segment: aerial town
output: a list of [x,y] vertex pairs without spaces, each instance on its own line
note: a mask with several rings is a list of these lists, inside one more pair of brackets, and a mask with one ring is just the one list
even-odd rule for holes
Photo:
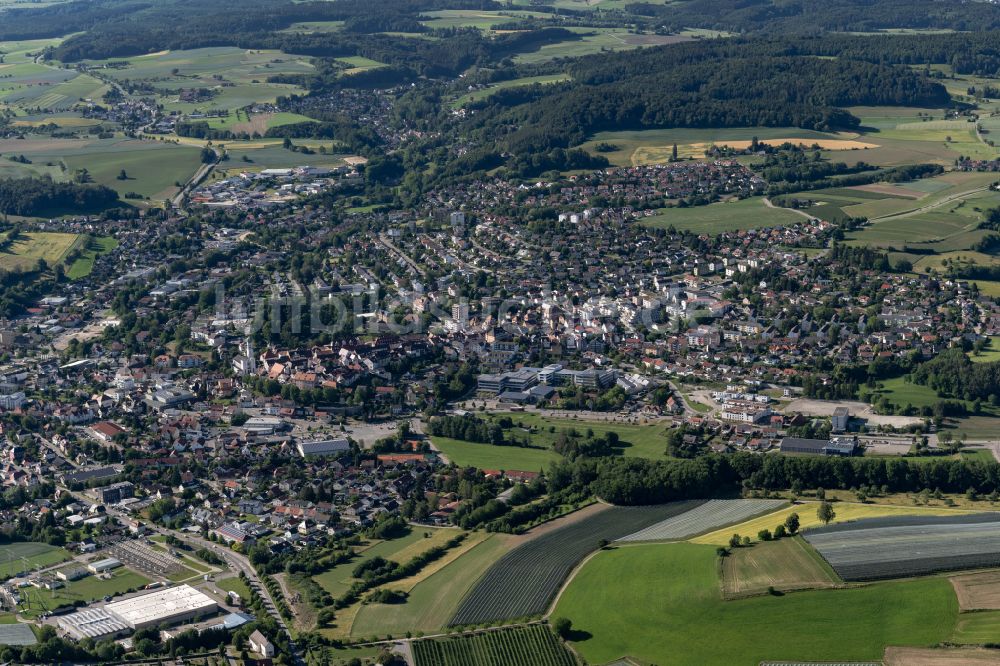
[[212,666],[1000,666],[1000,152],[991,135],[1000,129],[1000,3],[907,3],[687,0],[681,2],[429,0],[248,0],[238,8],[188,0],[0,0],[0,664]]

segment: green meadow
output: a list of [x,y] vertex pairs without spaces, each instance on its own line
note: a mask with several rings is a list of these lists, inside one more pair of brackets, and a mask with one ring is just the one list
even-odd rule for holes
[[602,551],[588,561],[561,595],[552,616],[570,618],[576,638],[570,644],[590,663],[605,664],[628,655],[641,663],[755,666],[763,661],[816,662],[879,661],[886,645],[932,646],[952,637],[959,606],[949,581],[941,578],[879,583],[856,588],[809,591],[728,601],[721,599],[718,560],[714,546],[684,544],[629,546]]
[[[807,218],[795,212],[784,208],[769,208],[759,196],[737,201],[721,202],[703,206],[663,209],[658,215],[644,219],[643,224],[653,227],[668,228],[672,226],[678,230],[687,230],[698,233],[715,234],[743,229],[791,225],[804,222]],[[809,211],[810,215],[815,215],[814,211]]]

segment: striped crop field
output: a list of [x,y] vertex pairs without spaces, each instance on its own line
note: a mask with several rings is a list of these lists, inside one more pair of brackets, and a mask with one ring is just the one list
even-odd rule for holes
[[947,517],[902,517],[866,520],[805,531],[803,536],[844,580],[857,581],[907,577],[946,571],[1000,566],[1000,512]]
[[575,666],[576,661],[549,628],[542,625],[531,625],[437,639],[415,641],[412,645],[416,666],[468,666],[474,664],[478,666]]
[[682,540],[752,518],[778,509],[788,503],[783,500],[751,499],[741,500],[711,500],[686,512],[619,539],[621,542]]
[[642,507],[614,507],[545,534],[522,545],[507,553],[493,564],[463,599],[449,625],[471,625],[543,614],[572,569],[590,553],[596,551],[603,541],[612,541],[685,512],[699,505],[702,501],[688,501],[663,505]]

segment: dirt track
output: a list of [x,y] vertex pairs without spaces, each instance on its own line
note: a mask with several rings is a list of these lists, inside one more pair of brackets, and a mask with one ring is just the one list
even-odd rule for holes
[[831,416],[836,408],[843,406],[849,409],[852,417],[856,417],[864,419],[871,423],[879,425],[891,425],[897,427],[904,427],[908,425],[921,423],[922,419],[918,417],[912,417],[875,414],[867,403],[853,401],[829,401],[804,398],[800,398],[789,403],[783,410],[787,413],[798,412],[810,416]]
[[884,660],[885,666],[995,666],[1000,665],[1000,651],[981,649],[946,648],[937,649],[890,647],[885,649]]

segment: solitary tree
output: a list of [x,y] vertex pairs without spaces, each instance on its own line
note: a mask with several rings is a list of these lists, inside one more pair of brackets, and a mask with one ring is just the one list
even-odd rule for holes
[[553,620],[552,627],[556,634],[565,640],[569,636],[572,630],[572,624],[570,619],[563,617],[558,617]]
[[831,504],[825,501],[820,504],[817,510],[817,517],[825,524],[827,524],[835,518],[836,514]]
[[784,525],[785,528],[790,535],[796,534],[798,530],[800,525],[800,521],[799,517],[797,513],[791,513],[786,519]]

